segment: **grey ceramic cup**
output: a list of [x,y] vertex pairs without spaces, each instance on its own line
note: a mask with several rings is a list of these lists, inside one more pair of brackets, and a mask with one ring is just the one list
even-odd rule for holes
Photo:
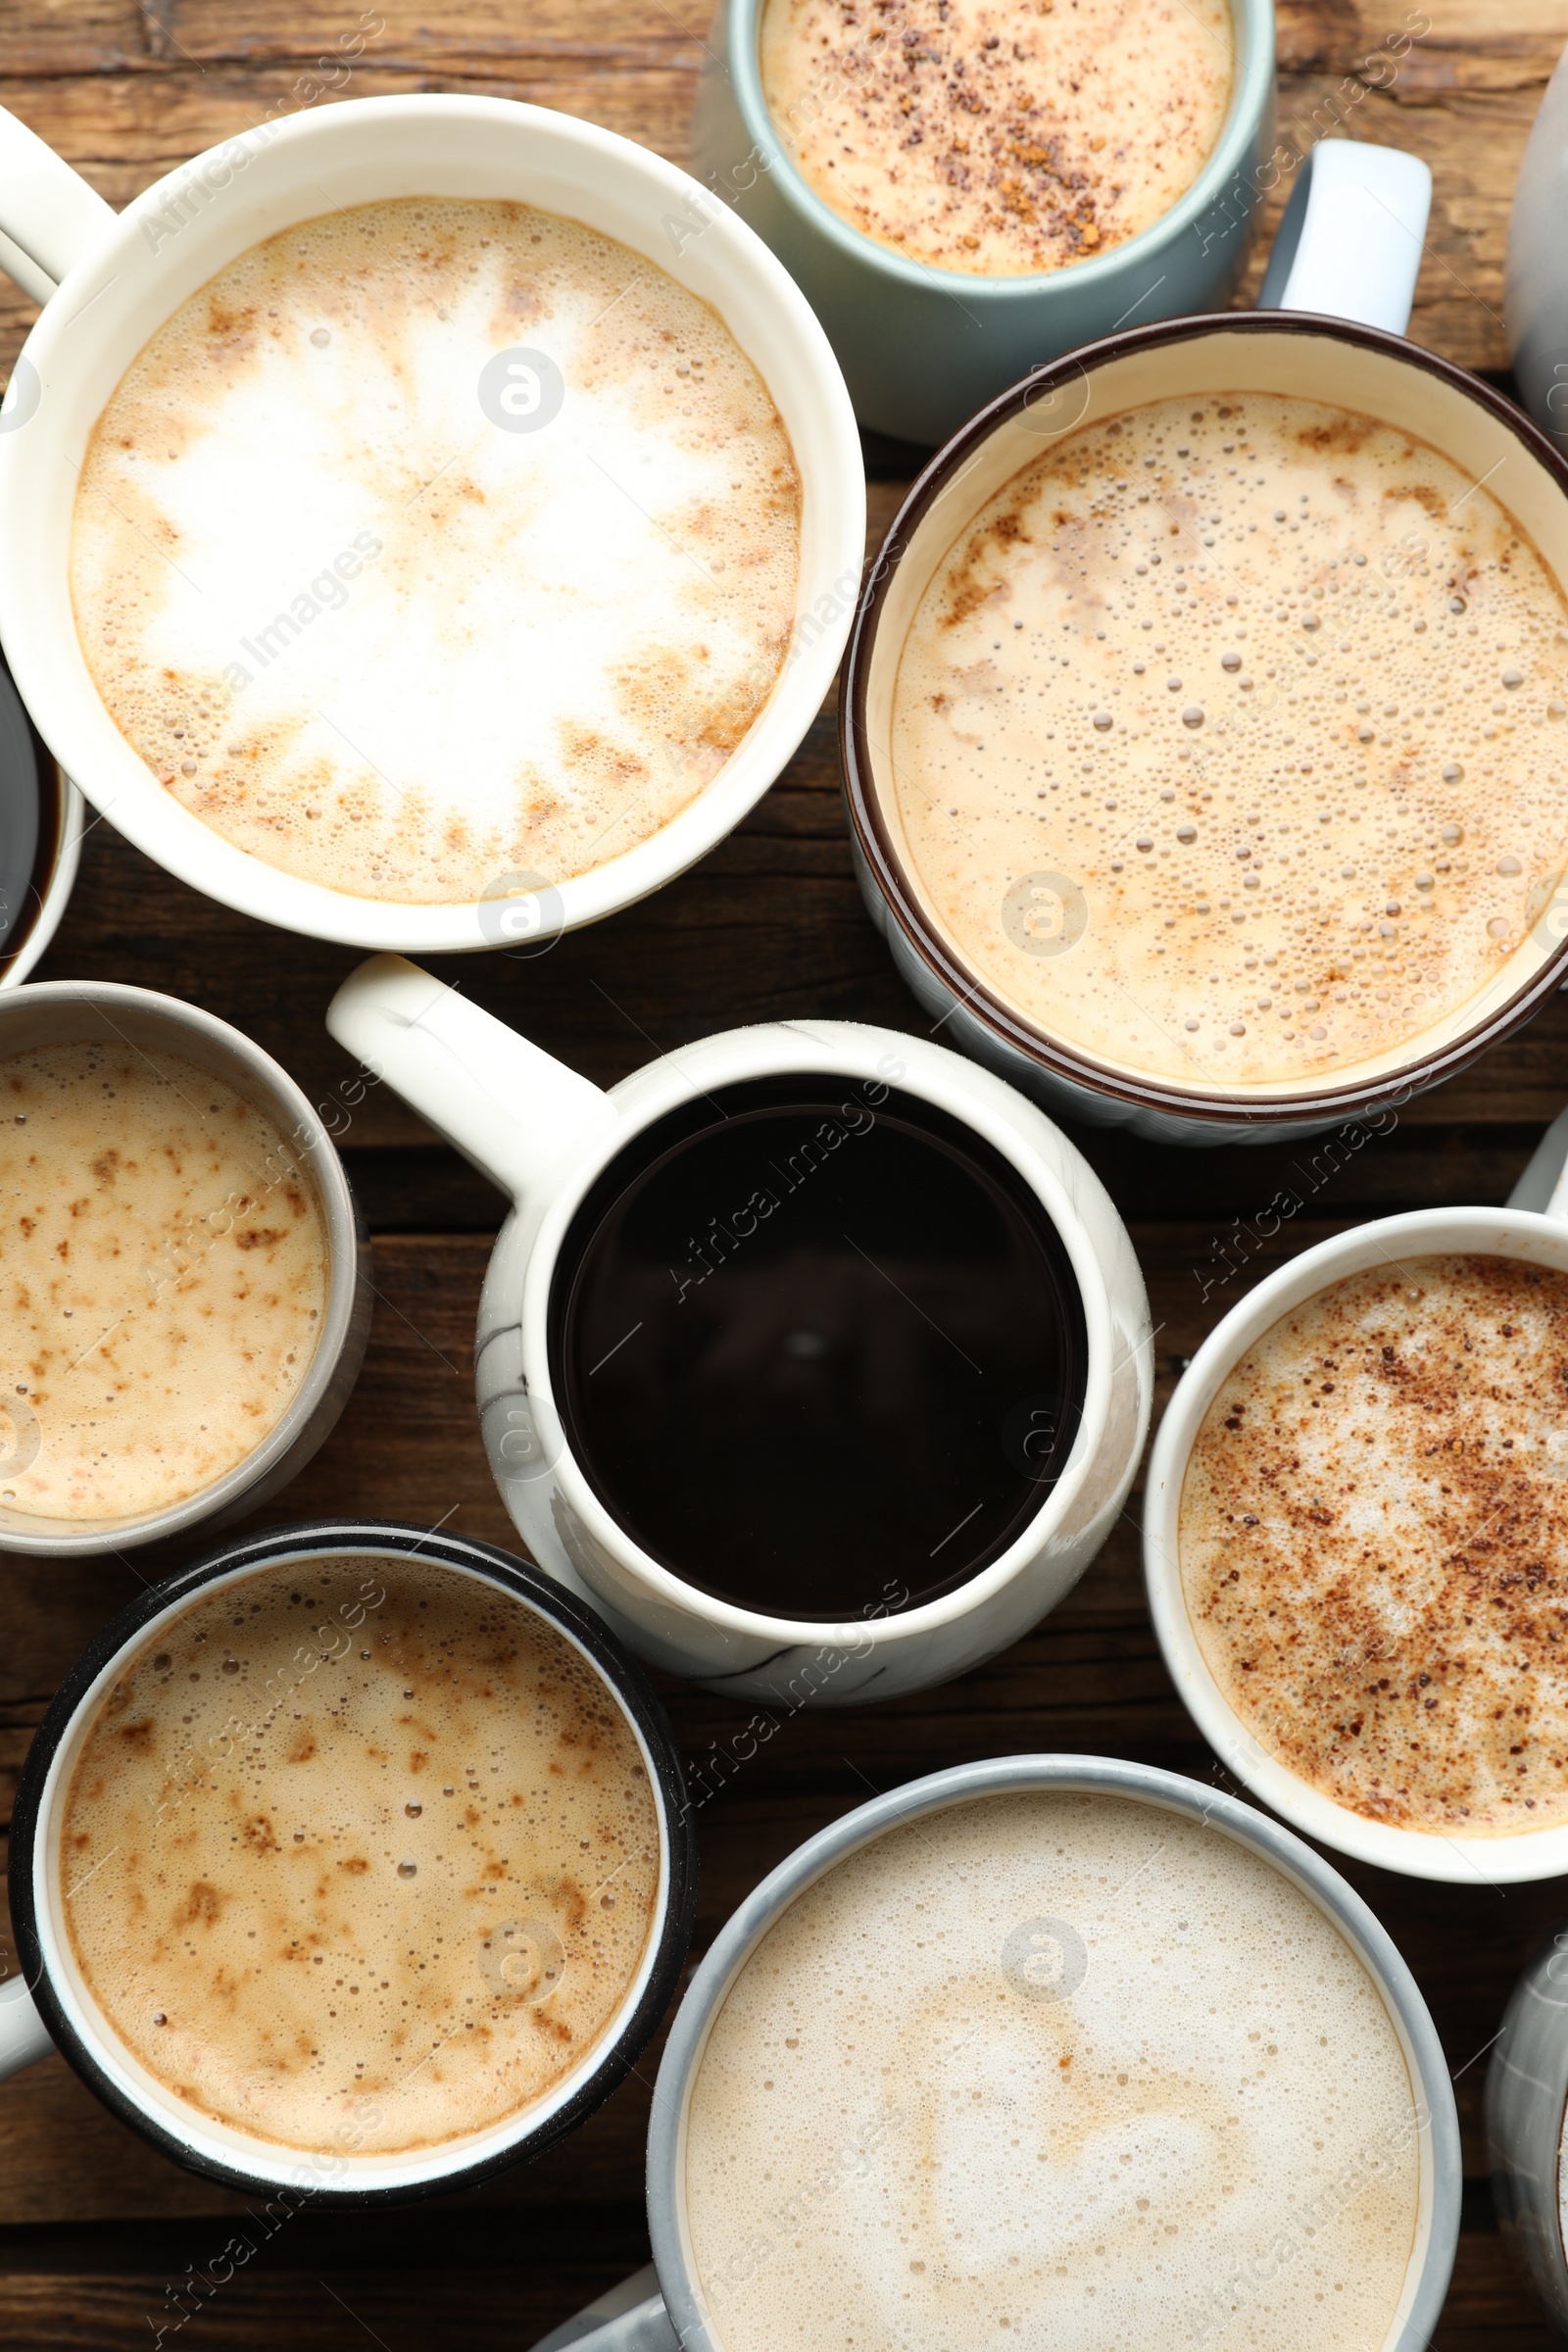
[[788,130],[775,123],[763,100],[758,35],[765,0],[720,0],[705,55],[692,129],[693,174],[741,215],[777,255],[809,300],[832,344],[862,424],[925,445],[944,440],[983,404],[1027,372],[1124,324],[1224,306],[1246,266],[1256,210],[1283,173],[1274,157],[1274,12],[1270,0],[1231,0],[1236,35],[1236,67],[1229,110],[1215,149],[1194,183],[1160,220],[1123,244],[1054,271],[1004,277],[940,270],[896,253],[854,228],[817,196],[790,160]]
[[1400,2308],[1385,2343],[1367,2352],[1425,2352],[1444,2304],[1457,2241],[1462,2173],[1456,2111],[1448,2071],[1425,2002],[1400,1954],[1364,1901],[1300,1839],[1250,1806],[1175,1774],[1126,1761],[1070,1755],[1021,1755],[956,1767],[914,1781],[858,1808],[804,1843],[744,1900],[709,1949],[676,2015],[656,2084],[649,2139],[647,2192],[654,2266],[544,2338],[534,2351],[631,2352],[724,2352],[694,2274],[681,2191],[687,2113],[710,2031],[738,1973],[763,1936],[793,1900],[848,1855],[904,1822],[977,1798],[1033,1790],[1116,1796],[1171,1811],[1232,1838],[1282,1874],[1337,1927],[1378,1988],[1403,2049],[1422,2126],[1420,2209]]
[[1551,77],[1535,122],[1516,185],[1507,237],[1504,299],[1506,325],[1516,380],[1524,403],[1542,429],[1568,452],[1568,56],[1566,52]]
[[[54,1556],[74,1556],[126,1548],[187,1532],[201,1523],[220,1526],[275,1495],[305,1465],[331,1431],[355,1383],[367,1343],[372,1303],[366,1231],[340,1158],[309,1100],[278,1063],[237,1030],[193,1005],[161,994],[115,983],[52,982],[26,985],[0,995],[0,1058],[40,1047],[100,1042],[170,1054],[210,1072],[251,1102],[280,1133],[294,1166],[315,1189],[330,1254],[322,1325],[311,1365],[283,1416],[259,1445],[215,1483],[158,1511],[120,1519],[50,1519],[0,1503],[0,1550]],[[13,1423],[12,1437],[0,1436],[0,1481],[29,1439]]]
[[1502,2228],[1536,2287],[1556,2336],[1568,2343],[1568,2259],[1565,2255],[1561,2211],[1560,2156],[1568,2102],[1568,1932],[1557,1932],[1539,1951],[1514,1991],[1489,2066],[1486,2104],[1494,2199]]

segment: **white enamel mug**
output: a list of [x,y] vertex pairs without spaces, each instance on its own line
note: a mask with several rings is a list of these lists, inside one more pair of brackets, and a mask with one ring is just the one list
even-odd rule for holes
[[[413,964],[384,956],[362,966],[336,995],[326,1019],[333,1038],[378,1072],[513,1200],[481,1295],[476,1345],[476,1393],[490,1463],[513,1518],[537,1563],[593,1604],[631,1649],[664,1669],[788,1707],[899,1695],[954,1677],[1015,1641],[1062,1597],[1099,1550],[1118,1515],[1143,1448],[1152,1404],[1152,1357],[1147,1296],[1127,1233],[1097,1176],[1059,1130],[1007,1085],[942,1048],[890,1031],[832,1021],[775,1023],[722,1033],[663,1056],[604,1093]],[[794,1073],[829,1073],[846,1084],[895,1085],[962,1122],[1023,1176],[1060,1239],[1083,1305],[1088,1368],[1077,1435],[1047,1498],[1007,1549],[954,1592],[899,1613],[825,1625],[760,1614],[697,1591],[640,1548],[608,1511],[568,1447],[552,1383],[547,1325],[556,1261],[575,1211],[597,1177],[637,1133],[701,1095],[743,1081]]]
[[1463,1838],[1376,1822],[1332,1799],[1263,1747],[1231,1707],[1206,1664],[1185,1603],[1178,1552],[1179,1506],[1190,1454],[1209,1406],[1240,1358],[1282,1317],[1328,1286],[1376,1266],[1447,1252],[1503,1257],[1568,1274],[1568,1116],[1565,1111],[1547,1132],[1505,1208],[1462,1207],[1420,1210],[1364,1224],[1302,1251],[1259,1284],[1227,1314],[1196,1353],[1170,1399],[1152,1449],[1145,1494],[1144,1550],[1150,1608],[1171,1679],[1198,1727],[1227,1769],[1298,1832],[1352,1858],[1412,1877],[1465,1885],[1524,1883],[1568,1873],[1568,1825],[1510,1835]]
[[[864,481],[858,432],[843,378],[818,321],[785,270],[757,236],[677,169],[616,134],[547,110],[497,99],[440,95],[352,101],[250,128],[168,174],[118,215],[18,120],[0,110],[0,264],[44,309],[14,368],[0,419],[0,632],[20,690],[45,742],[97,808],[147,855],[208,897],[289,930],[359,945],[448,952],[495,948],[537,931],[574,928],[638,900],[696,862],[747,813],[787,762],[829,691],[850,623],[863,561]],[[575,219],[628,246],[712,307],[761,375],[789,434],[802,489],[801,564],[792,646],[766,703],[714,779],[661,830],[604,864],[559,882],[512,875],[517,893],[469,905],[416,905],[359,897],[291,875],[231,844],[175,800],[113,723],[84,659],[73,616],[68,556],[77,476],[93,426],[127,368],[172,312],[223,268],[266,238],[335,209],[412,195],[510,199]]]

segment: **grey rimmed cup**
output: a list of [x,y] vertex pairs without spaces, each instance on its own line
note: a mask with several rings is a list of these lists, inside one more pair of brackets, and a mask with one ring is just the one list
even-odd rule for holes
[[1260,203],[1288,169],[1273,144],[1275,34],[1273,0],[1230,0],[1236,58],[1227,114],[1213,149],[1192,185],[1151,225],[1122,243],[1059,269],[1003,276],[953,271],[910,259],[859,231],[819,197],[790,160],[791,125],[774,122],[763,94],[758,43],[766,0],[719,0],[705,55],[692,129],[693,171],[760,234],[798,282],[827,332],[862,423],[927,446],[944,440],[981,406],[1027,372],[1123,325],[1224,306],[1241,278]]
[[534,2352],[562,2352],[569,2343],[602,2352],[725,2352],[697,2278],[683,2196],[687,2117],[710,2030],[741,1968],[789,1905],[836,1865],[897,1826],[977,1798],[1036,1791],[1119,1797],[1174,1813],[1231,1838],[1278,1872],[1332,1923],[1365,1970],[1386,2007],[1406,2061],[1420,2126],[1419,2211],[1400,2303],[1386,2338],[1366,2352],[1425,2352],[1444,2305],[1457,2241],[1462,2175],[1456,2109],[1448,2070],[1426,2003],[1399,1952],[1370,1909],[1336,1871],[1290,1832],[1239,1800],[1166,1771],[1126,1761],[1072,1755],[1021,1755],[955,1767],[908,1784],[859,1807],[802,1845],[744,1900],[710,1946],[677,2012],[658,2076],[650,2129],[646,2192],[655,2268],[544,2338]]
[[1568,2104],[1568,1931],[1559,1931],[1538,1951],[1512,1995],[1489,2067],[1486,2109],[1494,2200],[1504,2232],[1536,2288],[1556,2337],[1568,2343],[1568,2256],[1565,2252],[1562,2211],[1562,2147]]
[[[156,1512],[114,1518],[65,1520],[43,1517],[0,1502],[0,1550],[69,1557],[144,1544],[207,1524],[220,1526],[272,1497],[304,1467],[336,1423],[358,1374],[368,1337],[372,1303],[368,1237],[340,1158],[306,1096],[278,1063],[239,1031],[191,1004],[162,994],[117,983],[52,982],[25,985],[0,995],[0,1060],[36,1048],[92,1043],[172,1054],[221,1080],[254,1105],[276,1129],[289,1152],[290,1168],[311,1185],[319,1210],[328,1250],[325,1309],[311,1365],[282,1417],[256,1447],[220,1478]],[[0,1483],[36,1434],[13,1420],[10,1437],[0,1436]]]

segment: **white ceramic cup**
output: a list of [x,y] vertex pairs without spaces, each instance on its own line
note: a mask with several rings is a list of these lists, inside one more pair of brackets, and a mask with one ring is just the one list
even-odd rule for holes
[[[248,129],[157,181],[119,216],[18,120],[0,110],[0,263],[44,309],[15,367],[0,419],[0,630],[19,687],[44,739],[97,808],[148,856],[207,896],[288,930],[360,945],[449,952],[492,948],[539,928],[571,929],[640,899],[699,859],[746,814],[789,760],[829,691],[852,616],[863,558],[864,487],[858,437],[844,381],[822,329],[791,278],[759,238],[677,169],[616,134],[547,110],[501,100],[445,95],[350,101]],[[497,904],[418,906],[362,898],[297,878],[239,849],[179,805],[120,732],[95,688],[74,628],[69,579],[69,546],[77,475],[93,425],[130,363],[175,309],[236,257],[283,229],[336,208],[412,195],[509,199],[574,218],[630,247],[714,308],[763,378],[790,436],[803,490],[801,567],[792,648],[766,704],[714,780],[662,829],[599,868]]]
[[1227,1769],[1300,1833],[1359,1861],[1414,1877],[1467,1885],[1529,1882],[1568,1872],[1568,1825],[1503,1836],[1461,1838],[1401,1828],[1374,1821],[1335,1801],[1267,1751],[1235,1713],[1208,1669],[1186,1607],[1179,1561],[1178,1529],[1182,1490],[1191,1451],[1209,1406],[1238,1361],[1278,1320],[1325,1288],[1372,1267],[1446,1252],[1497,1256],[1568,1273],[1568,1117],[1567,1111],[1550,1128],[1505,1208],[1460,1207],[1420,1210],[1361,1225],[1303,1251],[1260,1283],[1226,1315],[1192,1359],[1168,1403],[1152,1450],[1145,1492],[1144,1551],[1150,1608],[1167,1668],[1197,1726]]
[[[335,1040],[374,1068],[514,1202],[498,1240],[479,1307],[475,1386],[492,1471],[536,1563],[594,1604],[627,1645],[662,1668],[785,1706],[896,1695],[952,1678],[1015,1641],[1062,1597],[1099,1550],[1119,1512],[1142,1451],[1151,1405],[1152,1363],[1147,1297],[1129,1238],[1104,1189],[1061,1131],[1005,1084],[945,1049],[890,1031],[838,1022],[782,1022],[727,1032],[664,1055],[605,1094],[416,966],[387,956],[361,966],[334,998],[326,1022]],[[760,1077],[806,1072],[901,1089],[961,1120],[1023,1175],[1059,1236],[1081,1298],[1087,1334],[1087,1376],[1077,1438],[1039,1510],[1007,1550],[956,1591],[897,1615],[811,1626],[731,1605],[689,1586],[638,1546],[606,1508],[567,1446],[552,1384],[546,1332],[557,1256],[576,1209],[599,1173],[639,1131],[705,1092]]]
[[[790,1904],[837,1865],[894,1828],[956,1804],[1025,1791],[1085,1793],[1146,1803],[1229,1838],[1277,1871],[1336,1927],[1376,1985],[1403,2051],[1420,2125],[1419,2207],[1399,2306],[1384,2338],[1365,2352],[1425,2352],[1444,2306],[1458,2235],[1462,2166],[1453,2090],[1438,2034],[1419,1988],[1396,1947],[1365,1902],[1329,1864],[1267,1817],[1212,1788],[1153,1767],[1114,1759],[1066,1755],[1019,1755],[957,1766],[894,1789],[816,1834],[770,1873],[732,1915],[698,1967],[671,2028],[657,2081],[648,2144],[647,2194],[654,2264],[542,2339],[536,2352],[723,2352],[723,2330],[710,2310],[695,2262],[685,2198],[686,2139],[692,2098],[712,2026],[745,1963]],[[822,2179],[841,2162],[848,2088],[824,2082],[821,2114]],[[1182,2327],[1178,2307],[1169,2342],[1225,2352],[1232,2333],[1222,2325],[1200,2333]],[[1267,2265],[1277,2249],[1250,2267],[1254,2285],[1276,2274]],[[1024,2326],[1017,2340],[1033,2351],[1046,2340]],[[1293,2184],[1280,2181],[1282,2216]],[[890,1961],[890,1997],[897,1980]]]

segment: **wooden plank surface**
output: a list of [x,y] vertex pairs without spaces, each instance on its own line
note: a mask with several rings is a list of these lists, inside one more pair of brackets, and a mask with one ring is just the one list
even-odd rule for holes
[[[184,2304],[183,2341],[204,2346],[519,2347],[645,2258],[640,2153],[656,2050],[590,2125],[534,2169],[392,2216],[298,2216],[220,2288],[200,2288],[242,2217],[241,2201],[172,2167],[109,2118],[56,2059],[0,2092],[0,2343],[42,2347],[141,2345]],[[530,99],[592,118],[679,159],[707,21],[680,0],[403,0],[367,12],[288,0],[9,0],[0,18],[0,97],[119,203],[206,144],[270,111],[389,91],[458,89]],[[615,1080],[659,1051],[738,1021],[818,1013],[925,1030],[864,915],[852,877],[827,713],[779,785],[732,840],[660,897],[525,963],[498,957],[448,968],[473,996],[597,1080]],[[810,1831],[878,1788],[951,1761],[1031,1747],[1129,1754],[1207,1778],[1216,1769],[1164,1677],[1141,1593],[1137,1494],[1104,1555],[1047,1625],[983,1670],[915,1701],[796,1717],[704,1810],[697,1954],[756,1878]],[[1568,1004],[1559,1003],[1470,1073],[1404,1110],[1396,1128],[1334,1169],[1300,1150],[1152,1153],[1102,1135],[1079,1137],[1131,1224],[1154,1303],[1161,1396],[1216,1316],[1286,1252],[1363,1217],[1448,1200],[1500,1200],[1568,1091]],[[1506,369],[1500,272],[1511,189],[1529,123],[1568,31],[1568,0],[1429,0],[1431,25],[1390,75],[1375,54],[1407,16],[1399,0],[1291,0],[1280,10],[1280,133],[1308,141],[1325,120],[1426,155],[1437,174],[1433,225],[1412,329],[1419,339],[1495,376]],[[270,1516],[328,1509],[403,1513],[507,1543],[510,1529],[479,1446],[471,1397],[472,1316],[500,1202],[383,1088],[356,1107],[341,1142],[375,1234],[376,1317],[363,1379],[338,1432]],[[284,938],[193,897],[98,823],[46,975],[123,977],[188,997],[250,1031],[325,1102],[349,1073],[319,1017],[352,954]],[[1430,1887],[1364,1870],[1349,1872],[1406,1952],[1436,2015],[1461,2102],[1467,2184],[1460,2265],[1437,2342],[1444,2352],[1541,2352],[1547,2335],[1494,2226],[1479,2124],[1486,2050],[1526,1952],[1568,1909],[1560,1888]],[[53,1567],[0,1559],[0,1807],[50,1691],[88,1635],[165,1561]],[[734,1705],[667,1683],[664,1696],[691,1758],[739,1727]],[[915,453],[870,447],[874,536],[890,517]],[[32,312],[20,295],[0,289],[0,368],[8,365]],[[1282,1186],[1301,1199],[1299,1217],[1264,1244],[1254,1222]],[[335,94],[318,62],[365,37]]]

